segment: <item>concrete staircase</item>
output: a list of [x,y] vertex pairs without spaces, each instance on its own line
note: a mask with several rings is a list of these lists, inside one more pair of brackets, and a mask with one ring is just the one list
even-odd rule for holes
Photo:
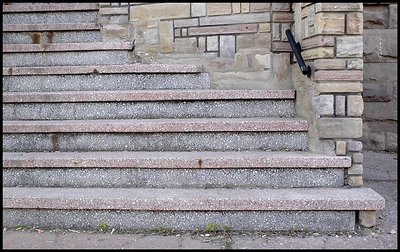
[[359,211],[372,211],[384,208],[384,198],[368,188],[349,188],[344,185],[345,171],[351,164],[351,157],[314,154],[307,151],[308,122],[295,116],[295,92],[291,90],[211,90],[207,74],[197,65],[136,64],[132,56],[133,44],[129,42],[103,42],[97,21],[98,4],[64,4],[15,4],[3,5],[3,227],[23,226],[53,228],[96,229],[102,224],[121,230],[161,227],[182,230],[202,229],[210,222],[237,230],[309,230],[324,231],[351,230],[355,228]]

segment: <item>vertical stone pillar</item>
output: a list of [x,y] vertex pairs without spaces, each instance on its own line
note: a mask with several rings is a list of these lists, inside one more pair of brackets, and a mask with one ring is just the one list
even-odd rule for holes
[[363,123],[361,116],[364,108],[362,95],[363,63],[363,3],[293,3],[295,24],[294,28],[296,41],[299,41],[302,47],[302,55],[307,64],[313,69],[311,78],[302,75],[297,65],[293,65],[293,75],[294,85],[297,92],[297,111],[299,115],[309,119],[310,124],[309,139],[309,151],[332,155],[346,155],[352,157],[352,165],[346,172],[346,183],[351,186],[359,186],[363,185],[362,174],[362,144],[360,139],[362,135]]

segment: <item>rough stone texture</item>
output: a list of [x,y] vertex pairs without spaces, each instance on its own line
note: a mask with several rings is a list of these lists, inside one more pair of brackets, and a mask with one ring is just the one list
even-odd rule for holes
[[59,43],[75,43],[82,42],[80,43],[96,42],[100,42],[104,40],[100,31],[57,31],[53,32],[3,32],[3,44],[27,44]]
[[229,35],[225,36],[219,36],[220,43],[220,47],[219,49],[220,53],[220,57],[224,58],[226,57],[230,58],[234,58],[235,50],[236,48],[235,39],[236,41],[235,36]]
[[363,68],[363,60],[361,59],[356,59],[352,58],[354,59],[348,59],[347,62],[347,69],[352,70],[362,70]]
[[372,210],[368,211],[359,211],[358,214],[358,221],[361,226],[369,228],[375,226],[376,224],[376,212],[375,210]]
[[207,15],[211,16],[216,15],[222,15],[231,14],[231,3],[207,3]]
[[320,118],[317,122],[318,131],[321,138],[358,138],[362,137],[362,118]]
[[206,3],[191,3],[191,16],[194,17],[205,16],[206,14]]
[[60,24],[54,23],[56,24],[3,24],[3,32],[8,32],[29,31],[63,31],[84,30],[100,30],[99,24],[95,23],[58,23]]
[[395,4],[390,4],[389,9],[389,28],[392,29],[397,29],[398,16],[397,3]]
[[263,12],[270,11],[271,9],[271,3],[250,3],[250,12]]
[[376,5],[365,5],[363,12],[364,20],[364,29],[381,29],[388,28],[388,11],[387,4],[378,5],[380,4]]
[[318,60],[314,60],[314,68],[317,70],[322,70],[337,69],[339,70],[346,69],[346,60],[342,59],[316,59]]
[[362,57],[363,53],[363,37],[361,36],[338,36],[336,39],[336,56],[339,57]]
[[363,161],[363,154],[361,153],[353,153],[352,158],[352,162],[355,163],[362,163]]
[[346,155],[346,142],[344,141],[336,141],[336,145],[335,152],[336,150],[336,155],[341,156]]
[[134,46],[132,42],[94,42],[90,43],[59,43],[40,45],[42,44],[3,44],[3,53],[28,52],[51,52],[74,51],[88,51],[111,50],[132,50]]
[[188,35],[191,36],[201,35],[222,34],[243,33],[253,33],[257,32],[257,24],[232,24],[234,25],[214,26],[210,26],[192,27],[188,28]]
[[69,11],[76,10],[74,11],[81,10],[98,10],[100,6],[96,3],[34,3],[30,4],[24,3],[22,4],[14,3],[10,5],[3,5],[3,11],[4,13],[23,12],[27,12],[48,11],[46,12],[53,11]]
[[59,23],[57,24],[64,23],[96,23],[98,19],[98,15],[97,11],[85,11],[87,12],[79,11],[72,11],[70,12],[55,12],[33,13],[23,13],[13,14],[9,13],[3,14],[3,24],[50,24]]
[[362,81],[363,79],[363,71],[355,70],[349,70],[351,71],[343,70],[336,71],[330,70],[320,70],[315,72],[315,80],[320,81]]
[[190,3],[158,3],[154,4],[140,5],[130,6],[130,20],[138,20],[155,19],[178,18],[183,18],[190,17],[190,13],[191,5]]
[[357,12],[353,12],[355,13],[348,13],[346,16],[347,23],[346,24],[346,30],[347,34],[363,34],[363,13]]
[[337,95],[335,97],[335,115],[338,116],[345,116],[346,114],[346,98],[345,96]]
[[357,117],[361,116],[363,112],[364,108],[363,97],[360,95],[348,95],[347,98],[348,102],[347,103],[347,112],[348,116],[353,117],[351,116]]
[[362,11],[363,9],[363,4],[361,3],[316,3],[315,6],[315,11],[318,12],[334,12],[353,11]]
[[315,102],[315,106],[317,106],[317,111],[318,111],[320,115],[333,115],[334,113],[334,96],[332,95],[319,95],[321,96],[317,96],[313,101]]
[[361,176],[348,176],[347,180],[347,184],[352,187],[361,187],[363,184],[363,177]]
[[347,173],[351,175],[359,175],[363,173],[363,166],[360,164],[353,164],[349,169],[348,167]]
[[366,63],[387,62],[397,62],[397,29],[364,29],[363,43],[364,45],[363,58]]
[[347,149],[350,151],[362,151],[363,147],[363,143],[360,141],[348,140],[347,143]]
[[270,17],[268,14],[262,13],[255,13],[253,14],[238,14],[226,16],[227,15],[221,16],[215,16],[201,17],[199,18],[199,22],[201,26],[210,25],[214,25],[235,24],[249,23],[262,22],[270,22]]
[[320,12],[315,15],[314,24],[315,29],[315,33],[316,35],[321,34],[344,34],[345,30],[345,14],[338,13]]

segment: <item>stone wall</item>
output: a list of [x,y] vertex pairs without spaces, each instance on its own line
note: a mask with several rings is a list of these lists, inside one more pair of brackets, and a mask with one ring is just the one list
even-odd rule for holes
[[296,101],[297,114],[308,119],[310,124],[309,137],[309,147],[312,152],[334,155],[346,155],[352,157],[352,166],[346,170],[346,183],[351,186],[359,186],[363,185],[362,172],[362,163],[363,159],[361,142],[363,122],[361,116],[364,108],[362,95],[363,63],[363,3],[294,3],[292,7],[294,11],[294,23],[295,39],[300,42],[303,50],[302,54],[307,64],[311,65],[312,71],[311,79],[302,75],[297,65],[293,65],[293,72],[294,86],[297,92]]
[[363,95],[365,106],[363,115],[364,125],[362,142],[363,141],[365,149],[392,151],[397,151],[397,3],[364,3],[364,48],[363,57],[365,70],[363,83],[364,87]]

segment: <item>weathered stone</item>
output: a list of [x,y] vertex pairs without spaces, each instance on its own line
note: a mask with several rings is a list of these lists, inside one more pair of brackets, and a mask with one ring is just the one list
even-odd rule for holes
[[348,140],[347,143],[347,149],[350,151],[356,151],[361,152],[363,148],[363,143],[360,141]]
[[237,50],[242,49],[248,48],[263,49],[267,49],[269,52],[271,49],[271,37],[270,33],[264,33],[262,34],[257,34],[241,35],[237,35],[236,42],[237,40]]
[[194,26],[198,26],[199,24],[199,19],[197,18],[193,18],[191,19],[180,19],[174,20],[174,24],[175,28],[183,27]]
[[280,24],[278,23],[273,23],[272,26],[272,37],[273,41],[280,41],[281,39]]
[[316,81],[362,81],[363,79],[363,71],[355,70],[348,71],[346,70],[331,70],[333,71],[327,70],[320,70],[315,72],[315,76],[314,76]]
[[290,3],[272,3],[272,11],[290,11]]
[[110,17],[110,23],[115,24],[122,24],[120,25],[128,24],[128,16],[126,15],[115,15]]
[[315,6],[316,12],[333,12],[338,11],[336,12],[351,11],[362,11],[363,9],[363,4],[361,3],[316,3]]
[[363,28],[366,29],[383,29],[388,28],[388,15],[389,15],[387,6],[383,5],[366,5],[364,6],[363,15],[364,23]]
[[347,69],[352,70],[362,70],[363,68],[363,60],[361,59],[348,59],[347,62]]
[[274,41],[276,42],[272,42],[272,51],[275,52],[292,52],[292,50],[290,44],[288,42]]
[[345,96],[337,95],[335,98],[335,115],[338,116],[345,116],[346,111],[345,110],[345,102],[346,98]]
[[360,164],[354,164],[349,168],[348,169],[348,174],[353,175],[361,175],[363,172],[363,166]]
[[190,17],[190,3],[159,3],[157,4],[137,5],[130,7],[130,21],[140,20],[152,19],[175,18],[181,18]]
[[232,3],[232,12],[236,14],[236,13],[240,13],[241,9],[240,8],[240,3]]
[[185,37],[189,34],[188,33],[187,28],[182,28],[182,32],[181,30],[182,34],[182,36]]
[[258,69],[267,69],[271,67],[271,58],[269,53],[267,54],[255,54],[254,56],[255,60],[255,68]]
[[207,36],[207,41],[206,39],[207,43],[207,51],[218,51],[219,49],[218,36]]
[[376,226],[376,210],[363,210],[358,212],[358,218],[359,224],[363,227],[369,228],[375,226]]
[[206,50],[206,38],[204,37],[199,37],[198,40],[198,48],[200,52],[205,52]]
[[320,12],[315,15],[315,21],[314,25],[315,29],[315,34],[344,34],[345,28],[345,15],[340,13],[336,13]]
[[310,38],[308,38],[302,41],[301,46],[303,50],[316,47],[335,46],[335,37],[331,36],[324,36],[321,35]]
[[241,3],[241,12],[244,13],[249,13],[250,11],[250,4],[248,3]]
[[301,9],[301,19],[303,19],[307,17],[308,17],[309,14],[311,10],[312,7],[313,9],[315,5],[311,5],[313,6],[307,6]]
[[347,14],[346,28],[347,34],[363,34],[363,14],[359,12],[353,12],[355,13],[351,13]]
[[264,13],[253,13],[249,14],[235,14],[227,16],[228,15],[216,16],[199,17],[199,22],[201,26],[210,25],[214,25],[235,24],[256,23],[267,22],[271,21],[270,20],[270,14]]
[[293,17],[294,19],[293,13],[287,12],[274,12],[272,15],[272,21],[275,22],[292,22],[294,21]]
[[336,155],[341,156],[346,155],[346,142],[344,141],[336,141],[336,147],[335,149]]
[[361,95],[348,95],[347,100],[348,98],[347,112],[348,116],[361,116],[363,112],[364,106],[363,99]]
[[389,9],[389,28],[392,29],[397,29],[397,24],[398,20],[397,16],[398,18],[397,4],[390,4]]
[[330,82],[326,83],[318,83],[316,86],[316,90],[321,93],[331,93],[333,92],[338,93],[357,92],[361,92],[363,91],[363,87],[362,83],[356,82]]
[[281,26],[281,41],[288,41],[288,39],[285,32],[287,31],[285,30],[289,30],[291,26],[290,23],[282,23]]
[[355,163],[362,163],[363,161],[363,154],[359,152],[355,153],[353,153],[352,158],[352,162]]
[[336,56],[339,57],[362,57],[363,55],[363,37],[361,36],[338,36],[336,39]]
[[174,38],[173,37],[173,22],[171,21],[160,21],[159,28],[160,48],[161,51],[164,52],[172,52],[173,50],[173,42]]
[[393,83],[364,83],[364,90],[363,95],[364,101],[369,102],[387,102],[391,101],[394,93],[393,87]]
[[250,12],[263,12],[270,11],[271,9],[271,3],[250,3]]
[[222,15],[231,14],[231,3],[207,3],[207,15],[211,16],[216,15]]
[[352,187],[361,187],[363,184],[363,180],[362,176],[352,175],[353,176],[348,176],[347,180],[347,184]]
[[334,106],[333,108],[334,100],[334,96],[332,95],[320,95],[313,98],[313,105],[315,106],[315,110],[322,116],[327,115],[333,115],[334,111]]
[[231,35],[227,35],[229,36],[220,36],[220,57],[234,58],[235,50],[236,46],[235,41],[235,36]]
[[197,52],[197,42],[196,38],[175,38],[174,49],[174,51],[179,52]]
[[369,131],[364,128],[364,133],[365,135],[362,140],[365,146],[365,149],[374,150],[385,150],[386,148],[385,134],[384,132],[378,133],[374,133]]
[[188,28],[188,33],[190,36],[203,35],[223,34],[242,33],[253,33],[257,32],[257,24],[232,24],[234,25],[213,26],[196,27],[192,27]]
[[321,70],[332,69],[330,70],[337,69],[339,70],[346,69],[346,60],[342,59],[318,59],[314,61],[314,68],[317,70]]
[[260,23],[259,26],[259,32],[261,33],[270,32],[271,30],[271,23]]
[[383,120],[396,120],[396,122],[398,117],[397,112],[397,101],[393,100],[395,101],[387,102],[365,102],[364,106],[364,110],[363,114],[366,118],[370,119]]
[[397,83],[397,63],[364,63],[364,71],[363,82],[366,83]]
[[366,29],[364,32],[363,42],[364,44],[364,62],[368,63],[383,62],[397,62],[397,29]]
[[317,127],[319,134],[320,138],[358,138],[362,137],[362,118],[319,118],[317,121]]
[[181,29],[177,28],[179,29],[175,29],[174,31],[175,37],[181,37],[182,36]]
[[193,17],[206,16],[206,3],[191,3],[191,16]]
[[121,7],[117,8],[100,8],[99,10],[99,14],[102,15],[119,15],[128,14],[128,7]]
[[398,145],[398,138],[397,130],[395,133],[391,132],[386,132],[385,135],[385,140],[386,146],[385,150],[390,151],[396,151],[397,153]]
[[316,48],[308,49],[303,51],[302,54],[304,60],[318,59],[321,58],[333,58],[334,56],[334,48],[332,47],[318,47]]

